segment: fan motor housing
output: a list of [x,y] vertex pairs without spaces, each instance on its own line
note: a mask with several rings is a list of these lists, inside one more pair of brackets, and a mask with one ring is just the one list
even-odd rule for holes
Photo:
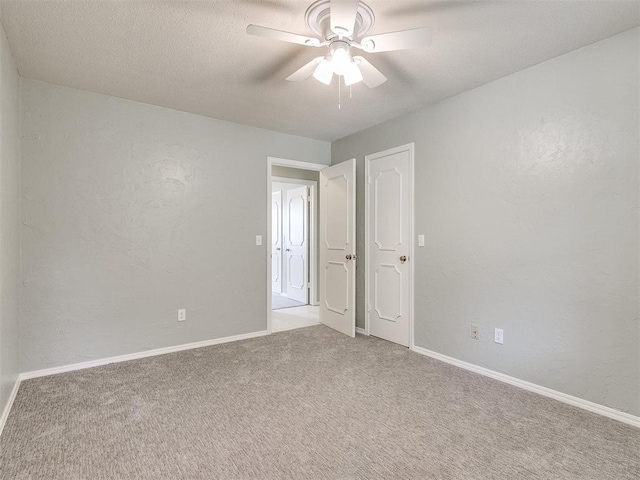
[[[333,32],[330,27],[330,0],[318,0],[311,5],[307,10],[305,16],[305,21],[309,28],[317,35],[327,40],[331,40],[339,36]],[[353,34],[349,39],[354,40],[363,36],[375,24],[375,16],[372,10],[368,5],[361,1],[358,6],[354,27]]]

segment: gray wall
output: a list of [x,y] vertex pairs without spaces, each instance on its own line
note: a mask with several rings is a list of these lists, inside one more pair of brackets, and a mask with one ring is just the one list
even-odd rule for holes
[[[266,276],[267,246],[255,247],[255,234],[266,236],[267,195],[267,156],[329,164],[330,143],[282,134],[134,102],[23,79],[22,85],[23,139],[22,145],[23,279],[20,368],[24,372],[150,349],[264,330],[266,326],[267,280]],[[187,321],[178,323],[176,317],[177,308],[187,308]]]
[[314,181],[319,181],[319,172],[311,170],[306,170],[295,168],[281,166],[277,165],[272,165],[272,174],[274,177],[278,177],[294,179]]
[[13,61],[4,31],[0,25],[0,413],[4,410],[19,372],[19,346],[20,264],[20,215],[19,211],[20,167],[20,86],[18,73]]
[[[635,29],[528,69],[331,144],[333,164],[355,156],[359,161],[358,194],[359,239],[363,239],[363,155],[416,141],[416,233],[426,234],[426,248],[416,248],[415,340],[419,346],[633,414],[640,415],[639,224],[639,29]],[[363,268],[358,270],[358,325],[364,324]],[[493,327],[504,328],[505,344],[501,346],[492,342]],[[470,323],[481,325],[481,341],[470,339]],[[365,250],[361,241],[358,247],[360,257]]]

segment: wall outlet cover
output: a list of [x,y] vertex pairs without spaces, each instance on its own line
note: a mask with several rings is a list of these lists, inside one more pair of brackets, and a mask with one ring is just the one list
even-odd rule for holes
[[475,324],[472,324],[471,327],[471,338],[478,340],[479,340],[479,326]]
[[494,335],[494,342],[499,344],[503,344],[504,342],[504,334],[503,329],[495,328]]
[[186,309],[179,309],[178,312],[178,322],[181,322],[186,320]]

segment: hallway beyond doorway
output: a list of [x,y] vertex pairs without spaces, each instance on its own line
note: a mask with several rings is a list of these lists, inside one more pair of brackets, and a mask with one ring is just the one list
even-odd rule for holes
[[303,306],[305,303],[300,302],[294,299],[292,299],[284,295],[278,293],[272,292],[272,310],[278,310],[287,308]]
[[298,307],[288,308],[280,310],[274,310],[272,313],[272,332],[280,332],[319,324],[319,306],[305,305]]

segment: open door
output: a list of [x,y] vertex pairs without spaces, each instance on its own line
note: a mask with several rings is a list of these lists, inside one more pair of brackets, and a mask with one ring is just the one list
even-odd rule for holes
[[356,199],[355,195],[356,179],[356,167],[355,158],[327,168],[320,172],[320,243],[319,247],[320,261],[320,322],[340,332],[355,337],[355,263],[356,259],[355,242],[356,227],[355,223]]

